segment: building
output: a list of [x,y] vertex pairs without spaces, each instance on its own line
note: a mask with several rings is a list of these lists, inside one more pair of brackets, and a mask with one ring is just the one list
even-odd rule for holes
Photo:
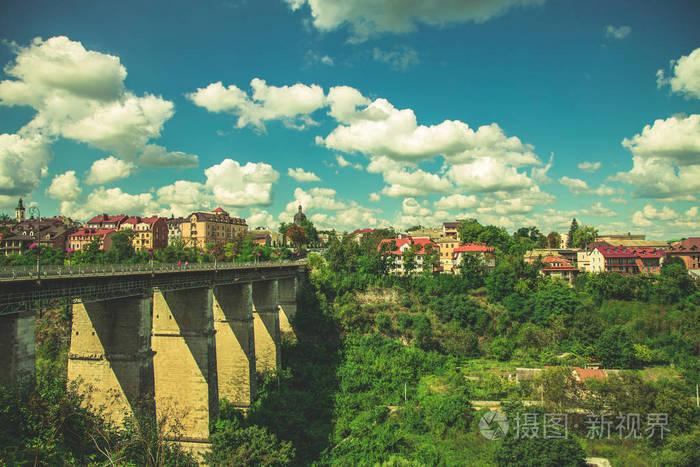
[[459,240],[459,234],[458,230],[459,226],[459,221],[453,221],[449,222],[443,222],[443,232],[444,236],[454,238]]
[[438,246],[439,250],[441,267],[443,272],[447,273],[451,273],[453,269],[453,257],[454,249],[459,246],[459,241],[455,238],[450,236],[446,236],[432,241],[434,241]]
[[600,235],[596,237],[596,242],[605,242],[613,246],[622,246],[632,248],[637,248],[641,247],[646,248],[658,248],[663,249],[667,247],[667,242],[660,240],[647,240],[645,235],[633,235],[629,233],[626,235]]
[[408,237],[393,239],[382,239],[378,246],[378,251],[392,255],[394,259],[390,267],[390,273],[395,274],[402,275],[406,274],[403,258],[404,252],[414,247],[416,256],[416,266],[413,273],[421,273],[423,270],[423,260],[425,256],[431,248],[438,253],[438,246],[428,238],[424,237],[418,238],[407,236]]
[[[278,232],[268,229],[260,227],[255,229],[248,232],[252,239],[254,243],[261,244],[265,244],[272,247],[279,247],[284,246],[284,235]],[[261,238],[265,238],[265,242],[261,241]]]
[[31,236],[19,233],[15,233],[11,232],[11,233],[0,235],[0,253],[5,255],[16,254],[20,254],[28,249],[31,244],[35,243],[35,239]]
[[170,219],[166,219],[166,223],[168,228],[168,246],[183,238],[182,237],[181,224],[188,221],[188,219],[181,217],[175,218],[173,214]]
[[543,265],[540,271],[541,274],[548,277],[558,277],[570,283],[572,283],[579,270],[567,260],[561,256],[549,255],[541,260]]
[[452,259],[453,263],[453,271],[458,271],[463,261],[464,255],[470,255],[478,257],[487,270],[492,270],[495,266],[495,258],[494,253],[495,249],[492,247],[488,247],[485,243],[470,243],[456,247],[453,251]]
[[25,207],[24,207],[22,198],[19,198],[18,204],[15,210],[16,222],[20,222],[24,221],[25,217]]
[[578,253],[578,270],[597,273],[602,272],[617,272],[623,274],[658,274],[665,255],[665,250],[653,248],[629,248],[622,246],[614,246],[604,242],[595,242]]
[[301,226],[306,220],[307,222],[307,217],[302,211],[302,207],[300,204],[298,207],[298,211],[294,216],[293,220],[294,224]]
[[348,237],[356,241],[357,244],[360,244],[364,236],[372,233],[376,230],[375,229],[367,228],[363,229],[357,229],[354,231],[346,235],[346,237]]
[[210,212],[195,212],[189,215],[187,221],[179,225],[182,232],[182,239],[187,246],[205,249],[207,244],[212,243],[222,246],[232,241],[237,234],[245,234],[248,229],[245,219],[233,217],[229,216],[228,212],[219,207]]
[[343,238],[343,234],[334,230],[330,231],[323,231],[318,233],[318,241],[324,245],[329,245],[333,238],[334,238],[341,242]]
[[700,269],[700,237],[690,237],[679,242],[667,245],[666,254],[669,257],[678,257],[683,260],[688,270],[696,270]]
[[117,230],[113,228],[94,228],[84,227],[69,235],[69,246],[68,251],[79,251],[83,249],[97,237],[100,242],[99,250],[106,251],[111,248],[113,234],[116,234]]
[[407,233],[415,238],[418,237],[427,237],[431,239],[431,240],[435,242],[440,239],[445,238],[445,235],[442,228],[424,228],[423,227],[411,231]]
[[119,224],[118,231],[132,230],[135,234],[132,240],[134,250],[152,250],[165,248],[168,244],[168,226],[166,218],[155,216],[149,217],[129,217]]
[[30,218],[16,224],[11,229],[13,233],[32,237],[34,241],[43,246],[49,246],[57,249],[64,250],[67,248],[69,235],[77,230],[78,225],[69,218],[61,216],[60,217],[42,218]]
[[103,214],[96,216],[91,219],[86,223],[86,227],[94,229],[103,228],[107,228],[118,229],[123,222],[130,217],[128,215],[122,214],[115,216],[110,216],[104,212]]
[[531,264],[538,260],[542,260],[548,256],[558,256],[563,258],[569,262],[572,265],[576,267],[578,259],[577,256],[579,250],[575,249],[534,249],[524,253],[524,262]]

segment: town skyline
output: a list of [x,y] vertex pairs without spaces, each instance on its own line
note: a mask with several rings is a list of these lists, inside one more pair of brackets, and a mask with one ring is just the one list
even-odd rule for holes
[[[700,10],[691,2],[678,2],[673,11],[661,11],[661,4],[646,3],[635,9],[625,2],[588,11],[573,2],[495,2],[493,7],[456,6],[452,12],[433,4],[420,11],[393,11],[387,2],[369,12],[359,5],[335,12],[326,1],[272,0],[263,2],[220,2],[205,11],[191,11],[183,4],[174,4],[166,16],[156,4],[144,7],[124,33],[115,32],[136,5],[126,2],[118,11],[101,4],[83,8],[46,6],[40,15],[21,3],[3,6],[0,89],[0,212],[11,213],[19,197],[40,206],[42,216],[64,215],[82,222],[99,213],[178,217],[221,206],[253,227],[290,222],[300,203],[318,228],[351,231],[358,228],[430,226],[471,217],[512,230],[534,224],[544,232],[565,232],[572,218],[597,227],[600,233],[644,232],[650,238],[666,239],[696,234],[700,228],[697,194],[700,190],[700,33],[693,26]],[[184,36],[167,27],[183,20],[194,28]],[[97,17],[108,24],[96,28]]]

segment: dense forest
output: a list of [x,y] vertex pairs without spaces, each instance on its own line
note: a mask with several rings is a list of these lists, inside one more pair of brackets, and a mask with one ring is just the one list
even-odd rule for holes
[[[624,276],[616,274],[581,274],[573,285],[540,276],[538,264],[524,264],[521,252],[542,240],[527,229],[514,237],[497,228],[468,221],[461,226],[463,237],[497,244],[497,266],[489,272],[477,261],[467,261],[455,275],[424,273],[404,277],[390,276],[387,256],[378,251],[379,240],[391,232],[378,231],[357,240],[333,241],[326,254],[309,256],[309,273],[300,291],[298,311],[294,321],[296,336],[283,341],[282,366],[277,373],[260,375],[259,397],[245,417],[222,400],[217,420],[212,423],[212,451],[208,459],[212,465],[407,465],[582,466],[586,457],[606,457],[615,465],[700,466],[700,409],[696,408],[695,391],[700,378],[700,292],[681,264],[667,262],[658,276]],[[121,428],[106,425],[96,409],[81,407],[81,396],[66,384],[65,370],[70,309],[45,310],[37,319],[37,382],[16,388],[2,388],[0,399],[0,459],[9,465],[68,464],[189,465],[193,459],[161,439],[158,422],[151,422],[149,401],[144,401],[143,412]],[[479,401],[498,401],[511,424],[539,415],[568,413],[572,419],[565,437],[518,437],[512,429],[502,439],[490,440],[480,434],[479,420],[487,410]],[[639,436],[620,437],[613,422],[610,434],[592,429],[585,419],[592,414],[638,414],[642,421]],[[577,381],[568,367],[581,366],[597,361],[605,368],[622,370],[600,380]],[[648,436],[643,423],[656,414],[668,414],[667,425]],[[534,380],[518,382],[512,377],[519,367],[545,368]],[[130,260],[127,243],[122,260]],[[247,256],[255,248],[246,243]]]

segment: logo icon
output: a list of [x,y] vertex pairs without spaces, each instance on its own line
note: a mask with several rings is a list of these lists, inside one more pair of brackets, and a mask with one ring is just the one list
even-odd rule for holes
[[493,440],[503,439],[507,433],[509,428],[508,418],[500,412],[496,411],[489,411],[482,416],[479,422],[479,428],[481,433],[486,439]]

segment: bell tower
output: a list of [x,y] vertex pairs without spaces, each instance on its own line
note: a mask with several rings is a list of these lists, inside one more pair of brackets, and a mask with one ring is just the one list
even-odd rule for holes
[[22,198],[20,198],[17,206],[15,210],[16,219],[18,223],[23,222],[25,219],[25,207],[24,207]]

